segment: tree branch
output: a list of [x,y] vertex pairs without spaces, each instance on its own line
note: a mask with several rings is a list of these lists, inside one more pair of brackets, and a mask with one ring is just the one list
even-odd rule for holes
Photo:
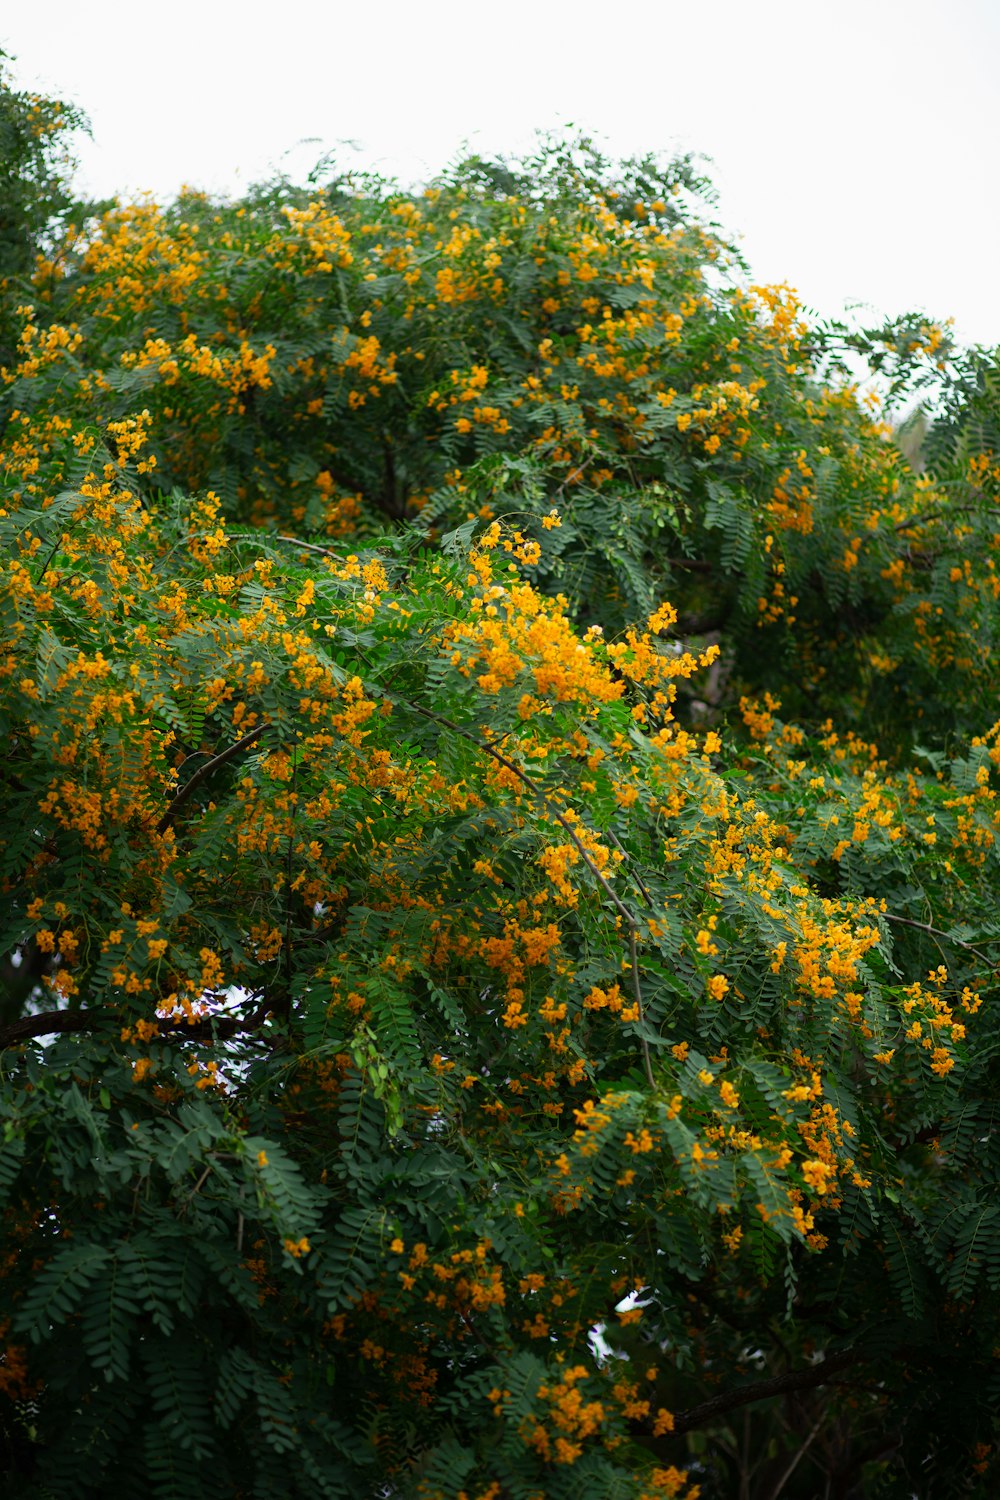
[[675,1416],[672,1434],[677,1435],[708,1425],[715,1419],[743,1406],[791,1392],[813,1388],[829,1383],[835,1374],[851,1365],[861,1361],[862,1355],[856,1350],[848,1350],[829,1356],[818,1364],[760,1381],[725,1392]]
[[[919,526],[938,519],[949,519],[954,516],[964,515],[981,511],[982,507],[971,505],[953,506],[924,513],[904,522],[898,524],[893,528],[895,532],[900,532],[915,529]],[[993,507],[987,507],[984,513],[994,515],[998,513],[997,508]]]
[[972,953],[992,970],[998,967],[997,962],[991,959],[976,946],[952,935],[932,925],[887,912],[880,913],[886,921],[903,925],[925,932],[929,935],[942,938],[948,942]]
[[[0,1051],[37,1036],[91,1031],[105,1024],[120,1025],[128,1019],[125,1013],[107,1007],[72,1011],[59,1010],[23,1017],[0,1029]],[[258,1030],[270,1013],[271,1002],[264,998],[249,1016],[215,1015],[204,1017],[194,1022],[157,1020],[158,1037],[178,1035],[190,1040],[224,1040]]]
[[80,1010],[76,1011],[60,1010],[19,1018],[0,1029],[0,1050],[39,1035],[87,1031],[109,1017],[109,1012]]
[[173,799],[156,825],[158,834],[164,832],[183,805],[201,782],[257,740],[269,726],[265,721],[202,765]]

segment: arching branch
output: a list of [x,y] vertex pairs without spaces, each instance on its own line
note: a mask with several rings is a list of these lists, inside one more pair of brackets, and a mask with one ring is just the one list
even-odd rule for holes
[[201,766],[173,799],[157,823],[157,832],[163,833],[170,824],[178,811],[201,783],[222,766],[234,758],[258,739],[270,725],[265,722],[257,726],[247,734],[210,759]]
[[861,1361],[862,1354],[855,1350],[846,1350],[829,1356],[816,1364],[723,1392],[707,1401],[675,1415],[672,1433],[677,1435],[700,1428],[736,1409],[776,1396],[813,1388],[827,1384],[841,1371]]

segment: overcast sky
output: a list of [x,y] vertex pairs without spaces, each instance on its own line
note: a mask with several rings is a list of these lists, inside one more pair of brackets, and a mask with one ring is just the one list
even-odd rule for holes
[[75,101],[92,118],[94,143],[81,142],[82,186],[93,193],[172,193],[183,183],[232,194],[281,163],[302,176],[322,150],[353,140],[361,150],[344,157],[413,181],[432,175],[467,141],[478,151],[512,151],[531,143],[534,130],[573,124],[600,135],[616,153],[691,150],[711,156],[723,225],[741,240],[757,280],[789,280],[810,306],[829,316],[859,302],[882,314],[917,308],[954,321],[964,341],[1000,344],[1000,190],[1000,0],[686,0],[637,0],[616,4],[583,0],[393,0],[311,3],[306,0],[171,0],[162,4],[129,4],[124,0],[5,0],[0,9],[0,47],[15,55],[18,83]]

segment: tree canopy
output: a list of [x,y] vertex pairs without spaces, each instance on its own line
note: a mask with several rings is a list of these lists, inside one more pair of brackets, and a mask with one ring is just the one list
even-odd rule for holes
[[[866,335],[814,323],[789,288],[757,286],[713,219],[711,191],[694,160],[610,162],[581,140],[544,142],[528,162],[464,160],[420,191],[322,164],[306,187],[279,180],[228,204],[193,194],[52,218],[28,168],[4,198],[34,249],[4,283],[12,352],[0,375],[0,712],[3,724],[0,971],[0,1416],[6,1479],[23,1496],[301,1497],[430,1500],[661,1500],[665,1497],[986,1496],[996,1489],[1000,1227],[995,1025],[1000,743],[995,664],[1000,409],[995,355],[953,350],[947,329],[918,315]],[[918,463],[844,372],[848,347],[862,348],[898,391],[936,383],[934,419]]]

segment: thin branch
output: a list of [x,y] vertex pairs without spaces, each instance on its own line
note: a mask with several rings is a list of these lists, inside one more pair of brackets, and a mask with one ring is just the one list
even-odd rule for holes
[[[634,921],[629,928],[630,961],[633,987],[640,1025],[645,1025],[643,1002],[641,989],[636,932]],[[639,1038],[647,1080],[651,1088],[655,1087],[648,1044],[644,1035],[640,1033]]]
[[933,937],[939,937],[952,944],[962,948],[972,953],[992,970],[998,967],[996,960],[992,960],[976,946],[952,935],[930,924],[921,922],[891,913],[884,912],[880,913],[886,921],[903,925],[922,931]]
[[908,521],[897,524],[893,529],[897,532],[910,530],[934,520],[943,519],[980,512],[991,515],[995,515],[999,513],[996,507],[984,507],[971,505],[951,506],[933,511],[926,512]]
[[177,793],[156,825],[158,833],[163,833],[173,820],[179,810],[201,783],[216,770],[227,763],[257,740],[270,726],[265,722],[257,726],[246,735],[213,757],[198,769],[181,790]]
[[189,1193],[189,1198],[196,1196],[207,1179],[212,1169],[211,1164],[206,1165],[194,1186]]
[[781,1492],[809,1447],[819,1433],[826,1416],[824,1411],[820,1415],[808,1435],[798,1449],[772,1489],[768,1500],[777,1500]]
[[[602,888],[627,925],[630,937],[630,953],[633,984],[640,1022],[644,1022],[643,1004],[637,954],[637,938],[638,924],[632,912],[622,901],[609,882],[593,861],[588,851],[568,820],[553,805],[542,789],[514,762],[500,752],[487,740],[481,738],[441,715],[397,694],[388,694],[418,714],[446,728],[488,754],[498,763],[519,779],[550,813],[569,838],[587,868]],[[647,1081],[652,1089],[655,1084],[648,1044],[641,1032],[639,1036]]]
[[297,538],[283,535],[277,535],[270,539],[281,542],[312,552],[343,561],[343,554],[322,546],[305,542]]
[[[629,871],[639,888],[648,906],[651,910],[655,909],[652,897],[639,871],[635,869]],[[608,828],[606,835],[621,853],[627,856],[628,852],[612,830]]]
[[594,456],[587,458],[584,462],[566,476],[550,497],[554,502],[559,499],[569,485],[579,480],[594,461]]
[[62,544],[62,538],[60,537],[45,560],[37,577],[34,582],[36,588],[40,585],[50,565],[57,554]]
[[861,1360],[861,1354],[853,1349],[829,1356],[817,1364],[722,1393],[699,1405],[676,1415],[672,1433],[678,1435],[709,1425],[713,1420],[743,1406],[791,1392],[813,1388],[827,1384],[836,1373]]
[[293,869],[295,829],[299,803],[297,787],[298,775],[298,754],[293,758],[293,769],[291,795],[292,799],[292,809],[289,823],[288,844],[285,875],[286,917],[282,959],[286,977],[287,992],[282,999],[282,1012],[287,1020],[291,1002],[292,972],[292,932],[293,908],[292,873]]
[[[302,550],[337,559],[342,561],[344,553],[287,535],[259,531],[252,533],[227,533],[227,542],[239,542],[252,541],[262,545],[269,545],[280,542]],[[200,535],[209,535],[208,532]]]
[[947,509],[927,512],[908,521],[897,524],[893,529],[896,533],[915,529],[919,526],[935,520],[966,512],[970,507]]

